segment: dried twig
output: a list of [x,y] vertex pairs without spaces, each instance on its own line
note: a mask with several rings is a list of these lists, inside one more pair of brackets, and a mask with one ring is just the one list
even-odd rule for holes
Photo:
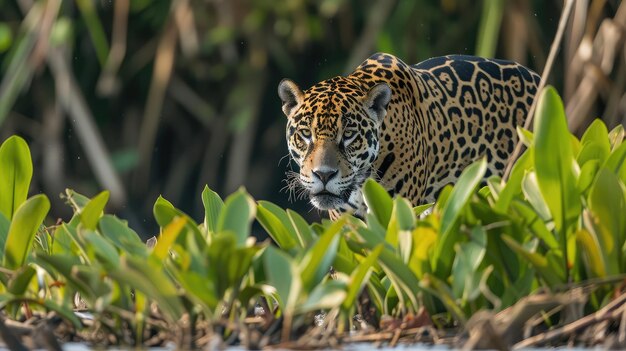
[[[567,0],[562,13],[555,38],[551,46],[547,61],[542,74],[540,83],[537,89],[537,95],[531,106],[526,120],[524,126],[525,129],[530,129],[531,123],[532,123],[539,95],[545,86],[548,78],[549,77],[560,46],[569,17],[574,4],[574,0]],[[515,161],[518,157],[522,150],[524,144],[519,140],[513,152],[508,161],[502,180],[504,182],[508,179],[513,165]]]
[[[143,193],[149,183],[147,180],[150,170],[152,158],[152,153],[157,135],[164,97],[173,69],[175,58],[175,53],[177,38],[177,29],[174,21],[170,17],[158,46],[155,59],[152,79],[143,115],[141,130],[138,143],[138,148],[140,163],[134,178],[134,187],[138,193]],[[174,2],[173,7],[179,2]],[[172,8],[172,13],[176,10]]]
[[598,311],[594,313],[577,320],[562,327],[539,334],[516,343],[513,347],[515,349],[527,348],[533,346],[575,333],[580,330],[593,324],[607,320],[621,318],[626,308],[626,294],[622,294],[617,298]]
[[112,36],[112,42],[108,57],[97,85],[97,92],[102,95],[107,96],[116,93],[119,89],[119,80],[116,76],[126,53],[126,40],[129,8],[130,4],[129,0],[117,0],[115,3]]

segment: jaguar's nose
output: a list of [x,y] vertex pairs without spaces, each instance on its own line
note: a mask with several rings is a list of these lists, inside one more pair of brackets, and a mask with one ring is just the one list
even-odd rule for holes
[[325,185],[333,178],[338,174],[338,170],[334,169],[326,169],[322,170],[318,169],[319,170],[313,170],[312,172],[313,176],[318,178]]

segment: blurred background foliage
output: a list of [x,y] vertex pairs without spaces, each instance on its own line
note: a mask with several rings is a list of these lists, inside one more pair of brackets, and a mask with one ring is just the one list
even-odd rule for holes
[[[295,208],[312,219],[319,216],[305,201],[294,201],[284,189],[284,174],[290,167],[284,135],[285,118],[281,112],[275,86],[285,76],[305,87],[332,76],[348,73],[374,52],[383,51],[394,54],[409,64],[444,54],[472,54],[516,60],[541,73],[564,1],[554,0],[63,0],[0,0],[0,141],[15,133],[25,137],[31,146],[35,172],[32,192],[46,192],[53,201],[52,216],[68,218],[71,210],[59,196],[67,186],[90,196],[105,188],[111,191],[111,207],[138,229],[157,230],[150,211],[160,193],[186,212],[199,218],[202,211],[200,193],[205,184],[225,195],[244,185],[255,198],[269,200],[283,207]],[[610,129],[625,120],[626,50],[625,44],[626,6],[618,0],[577,0],[566,32],[564,45],[550,82],[563,91],[572,130],[579,132],[595,117],[602,117]]]

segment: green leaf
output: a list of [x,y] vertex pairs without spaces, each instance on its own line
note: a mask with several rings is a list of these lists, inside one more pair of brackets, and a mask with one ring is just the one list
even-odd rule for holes
[[303,217],[296,212],[289,209],[285,210],[297,234],[301,247],[308,247],[314,240],[315,234],[306,221]]
[[355,303],[362,289],[366,283],[371,272],[371,269],[376,262],[383,248],[383,244],[377,246],[369,252],[352,273],[350,277],[350,281],[348,287],[347,294],[342,304],[342,308],[346,310],[350,309]]
[[109,197],[109,191],[103,191],[87,203],[80,214],[81,222],[85,228],[91,230],[95,230],[99,220],[102,217],[104,209],[108,201]]
[[344,216],[332,224],[318,239],[310,250],[306,252],[299,265],[301,273],[303,289],[307,292],[320,282],[328,272],[337,252],[339,237],[339,233],[343,227],[346,221],[346,217]]
[[487,162],[484,158],[479,161],[474,163],[465,169],[461,175],[450,196],[443,210],[441,220],[440,237],[435,246],[433,257],[433,267],[436,272],[447,275],[451,268],[454,257],[454,245],[459,239],[460,232],[452,230],[454,226],[478,185],[483,178],[487,168]]
[[604,257],[597,237],[585,229],[581,229],[576,232],[576,238],[584,258],[585,266],[590,277],[606,277],[606,269]]
[[27,290],[30,283],[32,279],[36,274],[36,270],[30,265],[26,265],[19,269],[14,276],[13,275],[9,281],[8,288],[9,292],[16,296],[20,296],[24,294]]
[[163,260],[166,258],[170,248],[176,240],[178,236],[182,231],[186,223],[186,217],[177,217],[166,226],[159,237],[155,246],[152,252],[152,256],[153,256],[158,260]]
[[514,251],[523,257],[532,265],[548,284],[551,287],[561,284],[565,282],[565,274],[563,266],[550,261],[548,258],[537,253],[529,251],[507,235],[502,235],[502,238],[507,245]]
[[546,202],[541,192],[537,179],[537,175],[533,170],[532,172],[526,173],[522,181],[522,189],[524,194],[526,198],[533,208],[543,221],[549,221],[552,217],[550,211]]
[[534,134],[530,131],[520,126],[517,126],[516,129],[517,134],[520,140],[527,148],[533,145],[534,141]]
[[600,119],[596,119],[588,128],[585,132],[581,140],[582,147],[577,157],[578,164],[582,166],[587,162],[591,160],[597,160],[602,163],[604,162],[609,155],[611,146],[608,137],[608,131],[605,124]]
[[478,271],[479,266],[485,256],[487,244],[486,233],[482,227],[478,226],[472,229],[470,241],[455,245],[456,256],[452,269],[452,291],[456,297],[461,297],[465,300],[471,299],[471,295],[475,295],[473,291],[478,290],[478,285],[480,278],[480,274]]
[[622,144],[624,137],[624,128],[622,124],[618,124],[614,129],[609,132],[609,139],[611,147],[612,152],[613,151]]
[[393,204],[392,199],[384,188],[370,177],[365,182],[363,189],[364,200],[368,208],[374,215],[378,221],[383,227],[387,227],[391,217]]
[[10,269],[15,269],[23,265],[32,248],[33,239],[39,227],[45,218],[50,208],[50,203],[48,199],[45,195],[41,194],[32,197],[20,205],[14,215],[10,226],[6,244],[3,266]]
[[269,246],[263,256],[265,269],[268,279],[269,284],[275,288],[278,296],[278,302],[283,313],[289,314],[292,313],[302,286],[300,277],[296,270],[296,263],[287,254],[276,248]]
[[498,198],[494,207],[495,210],[501,213],[507,213],[512,200],[522,192],[522,181],[526,173],[533,167],[534,154],[534,148],[530,147],[527,151],[523,153],[515,163],[512,169],[508,180],[499,194]]
[[[100,218],[98,226],[102,235],[106,237],[119,249],[127,252],[130,254],[145,257],[148,253],[146,245],[141,240],[136,232],[129,228],[126,222],[112,215],[105,215]],[[55,244],[58,236],[55,233]]]
[[218,219],[224,204],[220,196],[216,192],[212,191],[206,184],[202,193],[202,202],[204,206],[205,212],[204,225],[208,232],[215,232],[217,228]]
[[562,249],[565,245],[567,228],[575,221],[579,214],[581,206],[578,190],[576,186],[577,173],[576,169],[577,165],[574,158],[571,143],[571,135],[568,130],[563,104],[556,91],[553,87],[547,87],[541,93],[539,97],[535,122],[535,167],[538,184],[555,223],[556,230],[560,233]]
[[626,162],[626,143],[623,143],[617,147],[610,155],[606,161],[605,166],[615,173],[622,181],[622,182],[626,183],[626,166],[624,166]]
[[251,223],[255,216],[256,212],[256,205],[252,199],[242,187],[241,189],[228,197],[220,214],[218,221],[218,231],[225,231],[230,230],[236,234],[237,244],[239,246],[243,246],[249,236]]
[[308,312],[323,309],[330,309],[341,305],[346,296],[346,286],[344,282],[336,280],[329,280],[316,286],[303,303],[297,305],[297,312],[300,313]]
[[8,235],[10,226],[10,222],[0,211],[0,260],[1,260],[5,250],[6,242]]
[[21,137],[13,136],[7,139],[0,147],[0,195],[0,211],[7,219],[12,219],[19,206],[26,200],[32,176],[33,170],[32,162],[29,148],[25,141]]
[[160,227],[166,227],[176,216],[176,212],[171,210],[176,210],[174,206],[167,200],[161,196],[159,196],[156,201],[153,207],[153,213],[156,220]]
[[106,272],[116,281],[127,285],[136,289],[153,298],[170,322],[178,321],[183,316],[184,308],[178,296],[176,287],[157,263],[150,259],[147,265],[145,259],[141,259],[125,255],[121,255],[120,270],[111,270]]
[[410,202],[406,199],[400,197],[393,200],[394,206],[394,213],[398,224],[399,230],[406,231],[410,231],[415,227],[415,223],[416,219]]
[[263,248],[259,246],[241,247],[237,245],[236,236],[233,232],[229,231],[219,232],[214,236],[208,251],[210,274],[215,285],[218,297],[222,298],[228,289],[239,289],[240,281],[249,270],[251,266],[253,257]]
[[85,242],[89,244],[89,248],[95,253],[101,263],[103,263],[105,267],[113,269],[118,269],[119,267],[120,256],[115,248],[111,243],[111,242],[104,237],[93,231],[83,230],[80,235],[84,238]]
[[577,188],[581,194],[586,194],[589,189],[593,183],[600,168],[600,160],[591,160],[582,165],[577,183]]
[[257,208],[257,219],[262,226],[273,240],[284,250],[289,251],[299,244],[299,239],[286,212],[279,208],[275,205],[265,201],[259,201]]
[[612,275],[620,274],[622,266],[621,249],[626,238],[626,217],[622,214],[626,214],[626,191],[623,185],[616,175],[606,168],[602,168],[599,172],[596,180],[590,191],[589,200],[589,209],[592,214],[592,223],[589,223],[589,230],[595,234],[600,245],[606,265],[607,274]]

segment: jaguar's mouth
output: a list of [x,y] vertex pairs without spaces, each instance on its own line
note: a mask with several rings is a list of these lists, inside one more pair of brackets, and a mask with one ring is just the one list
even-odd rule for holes
[[341,205],[345,203],[345,201],[342,197],[337,194],[330,192],[326,190],[321,191],[310,195],[310,199],[312,204],[316,207],[322,210],[338,209]]

